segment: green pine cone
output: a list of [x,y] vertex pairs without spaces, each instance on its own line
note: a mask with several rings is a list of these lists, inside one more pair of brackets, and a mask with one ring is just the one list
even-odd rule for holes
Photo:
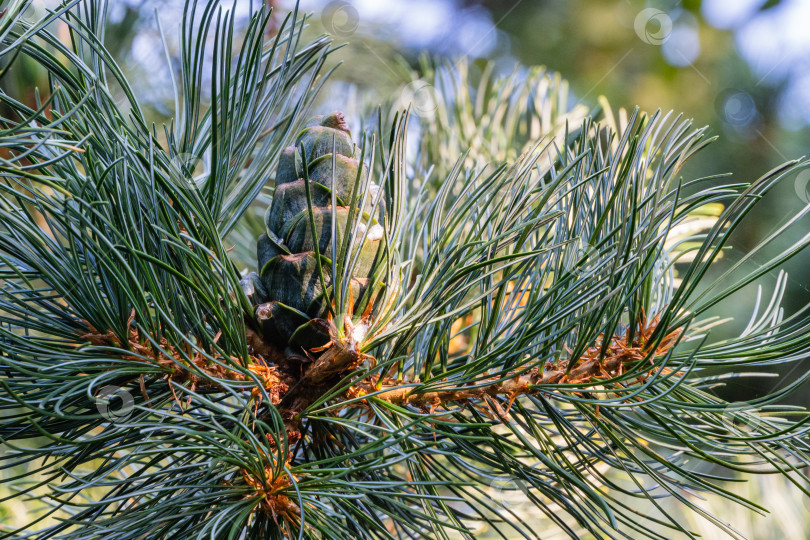
[[[339,256],[344,238],[354,223],[354,246],[366,238],[357,255],[335,261],[342,269],[352,266],[348,291],[356,313],[363,311],[376,294],[365,294],[384,258],[384,231],[375,216],[385,215],[382,201],[371,215],[378,188],[368,181],[368,169],[357,160],[358,152],[341,112],[327,116],[314,117],[296,139],[295,145],[285,149],[280,157],[272,203],[266,217],[266,231],[257,240],[258,274],[252,273],[242,280],[243,290],[256,308],[256,318],[264,336],[282,348],[290,345],[312,348],[328,343],[330,337],[326,318],[332,301],[332,258]],[[333,254],[333,242],[338,248],[338,254]],[[307,195],[307,182],[309,186],[309,201]],[[318,255],[321,263],[318,270]]]

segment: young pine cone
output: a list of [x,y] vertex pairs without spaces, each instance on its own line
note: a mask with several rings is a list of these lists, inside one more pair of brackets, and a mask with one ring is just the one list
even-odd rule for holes
[[341,284],[348,283],[341,295],[350,305],[354,314],[361,314],[372,306],[385,258],[385,231],[376,218],[385,214],[382,200],[373,208],[379,188],[368,180],[368,168],[358,160],[359,150],[354,144],[342,113],[337,112],[325,117],[313,117],[297,138],[294,145],[284,150],[279,161],[271,207],[266,216],[266,230],[257,240],[258,273],[252,273],[242,280],[243,289],[254,305],[256,318],[265,340],[272,342],[282,349],[288,346],[309,349],[323,345],[330,340],[331,323],[328,318],[334,297],[332,274],[334,257]]

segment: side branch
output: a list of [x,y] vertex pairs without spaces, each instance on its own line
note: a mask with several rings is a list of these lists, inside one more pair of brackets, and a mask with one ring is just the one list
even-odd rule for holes
[[658,345],[654,351],[649,351],[645,346],[657,323],[657,318],[648,325],[641,321],[641,329],[634,342],[630,343],[627,337],[613,337],[605,355],[601,354],[604,335],[579,358],[571,362],[546,363],[543,369],[535,368],[523,373],[517,373],[512,377],[494,377],[480,382],[474,386],[439,390],[422,390],[410,384],[386,378],[380,383],[379,379],[363,381],[351,387],[347,393],[347,398],[354,399],[371,394],[376,398],[401,406],[408,405],[431,409],[451,403],[458,403],[502,396],[508,398],[510,404],[520,395],[538,393],[543,386],[569,384],[597,384],[621,375],[635,367],[646,358],[650,359],[650,370],[639,373],[639,380],[643,382],[652,374],[655,365],[654,358],[665,355],[674,346],[682,332],[680,328],[667,335]]
[[[253,382],[251,378],[240,371],[221,364],[239,365],[242,361],[235,357],[219,359],[221,363],[211,361],[199,351],[179,350],[164,338],[160,339],[160,347],[154,347],[150,341],[143,339],[138,329],[133,325],[134,310],[129,322],[129,337],[124,343],[111,331],[103,333],[94,328],[88,323],[89,332],[80,336],[94,346],[115,348],[122,350],[121,359],[157,365],[168,373],[168,379],[179,383],[190,382],[192,391],[199,388],[215,390],[221,387],[215,379],[244,382]],[[266,391],[272,404],[278,404],[289,386],[282,381],[281,373],[274,366],[269,364],[263,357],[251,355],[252,363],[246,368],[257,377]],[[260,395],[258,387],[249,388],[254,395]],[[205,373],[208,377],[201,376],[199,372]]]

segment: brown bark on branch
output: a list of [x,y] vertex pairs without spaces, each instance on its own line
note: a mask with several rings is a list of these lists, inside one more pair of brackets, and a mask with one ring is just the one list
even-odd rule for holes
[[[200,352],[188,350],[182,351],[173,346],[164,338],[159,339],[160,348],[154,347],[150,341],[141,338],[138,328],[132,325],[134,312],[129,321],[129,337],[123,344],[117,335],[112,332],[101,333],[88,323],[89,331],[81,337],[94,346],[114,348],[129,351],[120,355],[123,359],[156,365],[168,372],[168,379],[180,383],[191,382],[191,389],[217,389],[222,387],[214,379],[245,382],[254,381],[242,371],[226,367],[228,363],[238,365],[242,362],[236,357],[218,359],[220,363],[211,361]],[[263,357],[251,356],[252,363],[246,368],[258,378],[273,404],[279,403],[283,394],[289,387],[281,379],[281,373],[273,366],[268,364]],[[260,395],[258,388],[249,388],[254,395]],[[207,374],[208,378],[201,376],[197,371]],[[190,358],[193,369],[185,358]]]
[[[597,384],[622,374],[645,358],[650,358],[652,369],[655,356],[665,355],[678,339],[681,329],[674,330],[661,341],[654,352],[647,351],[647,340],[655,329],[657,320],[647,323],[641,319],[634,343],[630,343],[626,336],[612,338],[606,353],[602,355],[604,335],[578,359],[545,364],[542,369],[537,368],[505,378],[501,376],[482,381],[473,386],[431,390],[414,389],[414,383],[385,379],[381,384],[377,378],[364,380],[351,387],[345,397],[351,400],[371,394],[376,398],[395,404],[434,408],[446,404],[503,396],[513,400],[519,395],[537,393],[542,386],[570,384],[574,385]],[[248,343],[252,352],[253,365],[247,368],[260,378],[274,405],[281,403],[281,412],[288,424],[288,433],[293,434],[298,428],[297,415],[333,387],[340,380],[371,358],[357,351],[357,343],[336,339],[313,355],[284,355],[251,330],[247,329]],[[133,353],[122,357],[143,362],[146,357],[171,373],[169,377],[178,382],[192,381],[192,388],[214,386],[216,382],[199,376],[194,370],[183,367],[182,355],[162,339],[161,346],[169,356],[148,345],[142,344],[136,328],[131,326],[129,342],[122,346]],[[209,361],[199,353],[190,355],[196,368],[217,379],[247,381],[243,373]],[[111,332],[103,334],[92,328],[83,338],[95,345],[122,347],[117,337]],[[650,375],[649,371],[640,375],[643,380]]]
[[376,398],[401,406],[408,405],[431,409],[447,404],[490,398],[505,397],[512,401],[520,395],[538,393],[542,386],[570,384],[574,385],[591,384],[595,385],[623,374],[646,358],[650,358],[651,370],[639,374],[641,381],[650,376],[655,365],[654,358],[664,355],[675,345],[682,329],[677,329],[665,337],[651,354],[645,344],[657,325],[657,319],[648,324],[640,320],[640,330],[635,341],[631,344],[626,336],[613,337],[605,355],[601,354],[604,335],[579,358],[573,361],[554,363],[546,363],[543,369],[535,368],[525,373],[517,373],[512,378],[492,377],[489,383],[482,381],[470,387],[451,388],[440,390],[422,390],[410,384],[388,379],[379,384],[379,380],[361,382],[350,389],[346,396],[353,399],[371,394]]
[[[359,400],[344,406],[366,407],[367,395],[397,405],[433,410],[468,403],[484,405],[502,421],[508,421],[508,411],[518,396],[535,394],[553,385],[599,385],[632,369],[637,370],[639,380],[643,381],[656,370],[655,358],[664,355],[674,346],[681,334],[680,328],[670,333],[651,351],[648,341],[658,323],[657,318],[649,322],[641,318],[632,343],[626,336],[611,336],[609,344],[604,348],[604,334],[578,358],[549,363],[507,377],[493,376],[474,385],[440,389],[421,389],[416,383],[384,379],[381,383],[376,375],[354,384],[344,395],[345,400]],[[299,354],[284,354],[248,327],[245,332],[253,364],[247,367],[257,377],[284,419],[289,444],[293,444],[301,438],[301,412],[333,389],[338,382],[372,358],[358,351],[358,344],[348,339],[333,339],[326,346]],[[131,360],[154,363],[167,371],[169,379],[179,382],[191,382],[191,387],[217,387],[216,379],[246,381],[248,377],[244,373],[210,361],[199,352],[179,351],[164,340],[159,341],[163,352],[144,341],[130,319],[129,340],[122,344],[112,332],[102,333],[93,328],[82,337],[94,345],[114,347],[132,352],[121,356]],[[268,470],[270,480],[255,478],[244,471],[245,481],[254,487],[263,499],[262,509],[276,520],[280,517],[284,525],[294,524],[300,511],[284,493],[289,481],[284,477],[272,477],[272,471]],[[190,357],[194,367],[210,377],[203,377],[192,368],[183,365]],[[644,360],[649,358],[650,366],[646,371],[638,369]],[[502,399],[507,402],[506,412],[499,406]],[[225,363],[238,363],[240,359],[232,358]],[[258,388],[252,388],[254,395],[261,395]],[[349,320],[346,334],[352,336]],[[585,391],[582,387],[572,391]]]

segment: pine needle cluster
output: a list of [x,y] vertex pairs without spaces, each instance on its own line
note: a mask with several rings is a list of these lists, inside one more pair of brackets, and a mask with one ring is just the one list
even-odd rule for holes
[[[732,264],[717,266],[734,233],[761,198],[810,164],[794,160],[750,182],[718,185],[718,178],[683,178],[684,163],[712,139],[675,114],[570,109],[565,81],[538,68],[499,78],[488,72],[473,86],[463,67],[425,64],[419,75],[436,89],[436,112],[415,118],[407,111],[379,111],[372,130],[351,134],[336,114],[309,120],[333,45],[326,37],[302,43],[306,18],[294,12],[270,32],[270,11],[258,7],[242,29],[231,11],[212,0],[187,2],[181,24],[180,57],[171,82],[176,98],[170,125],[150,125],[122,69],[105,48],[106,3],[72,0],[36,22],[24,17],[28,2],[12,1],[0,18],[0,65],[5,72],[23,57],[49,74],[35,108],[0,92],[0,460],[15,497],[38,509],[24,529],[0,528],[1,538],[473,538],[482,523],[501,536],[533,538],[552,526],[575,538],[664,538],[693,535],[660,501],[669,496],[734,536],[733,525],[704,511],[694,493],[712,493],[754,510],[760,509],[723,483],[724,472],[781,474],[807,492],[807,414],[778,404],[807,380],[797,375],[779,392],[731,407],[716,395],[719,368],[728,378],[804,358],[810,348],[808,308],[786,316],[779,306],[785,283],[781,273],[770,302],[759,302],[745,333],[731,338],[716,337],[717,307],[778,270],[810,242],[809,234],[775,256],[766,247],[800,226],[808,206]],[[298,222],[259,238],[279,250],[262,260],[237,261],[228,244],[264,191],[295,194]],[[280,264],[301,260],[293,244],[315,265],[282,287]],[[520,493],[521,509],[497,504],[506,490]],[[376,242],[369,265],[359,272],[368,242]],[[326,135],[313,144],[306,132],[314,127]],[[282,188],[282,171],[301,188]],[[355,159],[353,177],[340,167]]]

